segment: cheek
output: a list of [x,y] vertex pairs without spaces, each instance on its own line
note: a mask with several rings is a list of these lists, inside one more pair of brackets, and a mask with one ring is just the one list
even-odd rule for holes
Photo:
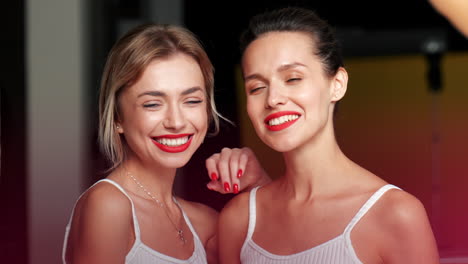
[[160,121],[162,118],[160,113],[154,112],[148,112],[146,113],[135,113],[129,118],[127,118],[128,122],[135,126],[142,127],[149,127],[156,122]]
[[254,116],[255,118],[254,112],[255,112],[252,100],[248,99],[247,98],[247,102],[246,107],[247,113],[251,121],[254,121]]
[[296,99],[301,101],[304,106],[308,106],[315,109],[315,111],[323,106],[326,100],[324,94],[321,90],[317,89],[312,89],[308,88],[310,89],[304,89],[301,93],[297,93],[295,97]]
[[123,121],[122,123],[124,127],[127,134],[131,133],[132,134],[147,134],[154,130],[154,128],[163,122],[164,116],[162,112],[152,112],[134,111],[129,113],[123,117]]
[[187,109],[186,116],[187,114],[188,119],[190,119],[193,125],[201,132],[203,131],[206,132],[208,127],[208,120],[209,120],[206,107],[199,107],[201,108],[191,109]]
[[255,128],[256,129],[263,124],[263,120],[261,115],[263,106],[258,100],[252,99],[247,99],[247,103],[246,107],[247,109],[247,113],[251,121],[251,122]]

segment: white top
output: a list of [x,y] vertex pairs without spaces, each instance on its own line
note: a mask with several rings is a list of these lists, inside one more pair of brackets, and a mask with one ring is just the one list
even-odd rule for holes
[[262,248],[251,239],[255,229],[256,219],[256,192],[258,187],[253,189],[250,194],[249,207],[249,217],[248,232],[245,241],[241,250],[241,263],[247,263],[264,264],[268,263],[283,264],[289,264],[318,263],[323,264],[327,263],[340,264],[362,263],[357,256],[354,250],[350,236],[351,231],[357,223],[379,199],[386,191],[394,188],[399,189],[398,187],[389,184],[382,187],[370,197],[364,205],[360,209],[347,226],[342,234],[324,243],[307,250],[297,253],[289,255],[279,255],[273,254]]
[[[130,197],[120,185],[114,181],[107,179],[103,179],[92,185],[88,190],[92,188],[97,184],[101,182],[106,182],[112,184],[118,189],[129,199],[131,203],[135,237],[134,243],[131,249],[128,253],[125,260],[125,264],[145,264],[149,263],[172,264],[176,263],[191,264],[207,263],[206,252],[189,219],[181,207],[175,199],[174,200],[181,210],[185,221],[193,235],[194,241],[194,250],[192,256],[185,260],[178,259],[170,256],[165,255],[155,250],[144,244],[141,240],[140,230],[133,202]],[[66,264],[65,258],[69,233],[73,216],[74,208],[65,232],[65,236],[62,254],[62,260],[64,264]]]

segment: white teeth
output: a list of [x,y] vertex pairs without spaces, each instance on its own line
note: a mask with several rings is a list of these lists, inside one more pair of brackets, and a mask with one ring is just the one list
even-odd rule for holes
[[299,118],[299,115],[285,115],[280,117],[272,119],[268,121],[268,125],[273,126],[280,125],[287,122],[295,120]]
[[175,138],[177,139],[161,138],[155,140],[161,144],[168,146],[179,146],[184,144],[188,142],[189,136],[185,136],[187,137]]

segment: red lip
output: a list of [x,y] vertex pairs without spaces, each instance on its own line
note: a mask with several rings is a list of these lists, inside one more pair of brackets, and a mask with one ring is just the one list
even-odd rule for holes
[[295,123],[298,119],[297,119],[283,123],[284,124],[276,125],[272,126],[267,123],[272,119],[287,115],[296,115],[301,116],[301,114],[297,112],[291,111],[280,111],[282,112],[277,112],[269,115],[265,118],[264,123],[268,130],[273,131],[279,131],[284,129],[290,126]]
[[[166,152],[173,153],[177,153],[185,151],[190,145],[193,137],[190,135],[194,135],[192,134],[167,134],[169,135],[164,135],[153,138],[153,142],[157,147]],[[166,138],[171,139],[175,139],[185,137],[186,137],[189,136],[188,140],[185,144],[177,146],[170,146],[159,143],[157,140],[158,139]]]

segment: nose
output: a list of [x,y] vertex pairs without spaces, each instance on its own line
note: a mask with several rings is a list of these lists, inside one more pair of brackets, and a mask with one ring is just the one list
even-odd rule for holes
[[272,84],[268,87],[268,91],[267,95],[265,108],[274,108],[283,105],[287,102],[287,96],[283,93],[285,93],[284,89],[281,88],[283,87],[276,85]]
[[184,128],[186,124],[184,112],[181,110],[179,106],[175,105],[170,105],[172,106],[168,106],[167,110],[165,113],[165,118],[163,122],[164,127],[167,129],[171,130],[178,131]]

